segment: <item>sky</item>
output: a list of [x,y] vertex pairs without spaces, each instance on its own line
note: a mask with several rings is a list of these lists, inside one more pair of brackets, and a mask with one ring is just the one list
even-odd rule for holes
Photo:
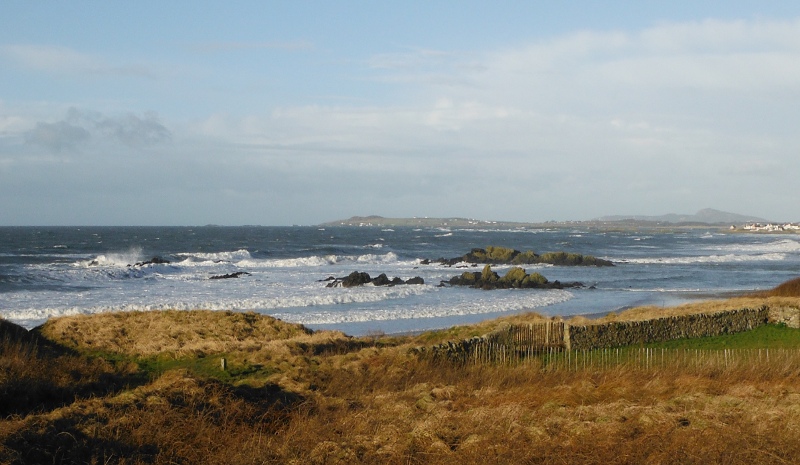
[[0,225],[311,225],[358,215],[455,217],[524,222],[584,220],[610,215],[686,214],[710,208],[782,221],[800,221],[797,190],[800,156],[800,3],[791,1],[620,2],[472,1],[237,1],[38,2],[10,0],[0,5]]

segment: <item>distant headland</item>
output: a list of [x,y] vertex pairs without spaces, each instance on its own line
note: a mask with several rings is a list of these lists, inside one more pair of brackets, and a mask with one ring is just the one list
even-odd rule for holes
[[363,216],[354,216],[348,219],[332,221],[320,224],[320,226],[398,227],[434,227],[484,229],[506,229],[510,228],[531,229],[573,227],[582,227],[602,229],[657,228],[662,229],[705,227],[713,227],[729,229],[744,229],[747,224],[770,224],[766,219],[707,208],[701,210],[694,214],[669,214],[658,216],[628,215],[605,216],[589,220],[573,221],[522,222],[506,221],[493,221],[456,217],[431,217],[389,218],[377,215]]

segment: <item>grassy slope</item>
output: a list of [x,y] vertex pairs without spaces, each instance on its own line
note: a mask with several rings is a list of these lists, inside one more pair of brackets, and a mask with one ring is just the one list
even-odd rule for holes
[[[792,463],[800,452],[800,360],[786,359],[754,367],[709,365],[664,370],[621,366],[603,369],[540,371],[533,365],[518,367],[433,365],[409,354],[410,347],[485,333],[501,325],[542,317],[534,315],[515,316],[471,327],[460,327],[413,337],[356,339],[330,332],[311,334],[301,327],[262,316],[220,312],[152,312],[55,319],[32,334],[23,334],[4,323],[0,379],[3,399],[16,399],[27,391],[26,403],[4,413],[18,413],[0,421],[0,463],[454,463]],[[748,333],[671,343],[665,347],[709,348],[800,347],[800,330],[770,325]],[[628,317],[640,318],[657,310],[633,310]],[[711,310],[745,301],[706,304]],[[227,371],[220,370],[219,358],[229,359]],[[698,310],[698,306],[673,310],[678,313]]]

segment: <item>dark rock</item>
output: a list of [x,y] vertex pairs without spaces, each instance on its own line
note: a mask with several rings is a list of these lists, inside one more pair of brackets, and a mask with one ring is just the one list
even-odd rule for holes
[[521,252],[517,250],[503,247],[490,246],[485,249],[479,248],[474,248],[469,252],[459,257],[449,258],[440,258],[435,260],[423,259],[420,264],[429,264],[434,263],[450,267],[464,263],[474,266],[478,264],[505,265],[516,265],[549,264],[561,266],[615,266],[611,261],[597,258],[590,255],[585,255],[563,252],[552,252],[539,255],[532,251]]
[[[139,267],[147,265],[156,264],[170,264],[171,262],[158,256],[154,257],[149,260],[138,262],[132,265],[128,265],[128,267]],[[97,261],[93,261],[94,264]]]
[[424,284],[423,278],[419,277],[410,278],[407,282],[397,276],[389,280],[387,274],[383,273],[373,279],[367,273],[355,271],[345,278],[329,278],[320,282],[328,281],[327,287],[352,287],[364,285],[370,283],[376,286],[391,286],[409,284]]
[[376,286],[383,286],[388,285],[392,283],[384,272],[377,277],[371,280],[371,283]]
[[216,280],[220,279],[224,279],[237,278],[241,276],[246,276],[252,275],[248,272],[241,271],[228,274],[211,276],[209,279]]
[[369,274],[365,272],[360,272],[354,271],[349,275],[341,280],[341,285],[346,288],[358,286],[371,282],[371,278]]
[[584,287],[582,283],[578,282],[562,283],[558,281],[549,282],[545,277],[538,273],[529,274],[522,268],[518,267],[514,267],[509,270],[505,276],[501,277],[495,272],[491,270],[491,266],[487,264],[481,272],[465,272],[458,276],[454,276],[450,280],[445,282],[453,286],[467,286],[485,290],[519,288],[524,289],[553,289],[576,288]]

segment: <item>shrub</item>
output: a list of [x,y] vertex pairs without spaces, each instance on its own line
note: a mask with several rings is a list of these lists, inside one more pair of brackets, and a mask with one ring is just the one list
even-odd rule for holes
[[506,274],[500,281],[509,285],[513,287],[521,287],[524,279],[528,276],[524,268],[518,267],[511,267]]
[[771,290],[766,292],[766,296],[785,297],[800,297],[800,278],[796,278],[785,282],[779,285]]
[[512,260],[512,264],[518,265],[527,264],[535,264],[539,262],[539,256],[533,251],[525,251],[516,255]]
[[486,265],[483,269],[481,276],[481,281],[484,283],[494,283],[498,281],[499,277],[496,272],[492,271],[490,265]]
[[499,262],[506,263],[510,262],[515,255],[519,254],[519,252],[513,249],[502,247],[494,246],[490,246],[486,249],[488,260],[495,262]]
[[535,271],[533,274],[527,275],[523,281],[523,287],[533,287],[543,285],[548,283],[548,280],[541,274]]

